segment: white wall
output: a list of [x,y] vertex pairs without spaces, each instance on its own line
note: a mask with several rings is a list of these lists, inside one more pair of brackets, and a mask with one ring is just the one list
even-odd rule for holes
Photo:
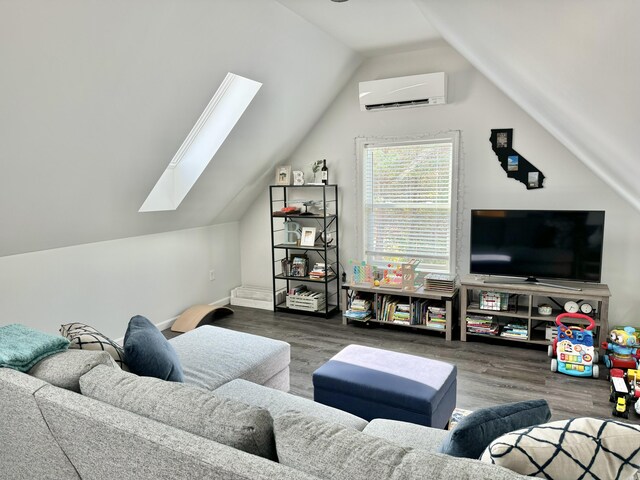
[[[240,283],[238,238],[239,232],[238,222],[122,239],[10,256],[0,257],[0,295],[1,315],[0,324],[19,323],[55,334],[61,323],[84,322],[95,327],[107,336],[118,339],[124,335],[129,318],[137,314],[144,315],[157,324],[172,318],[194,304],[210,303],[229,297],[229,290]],[[209,269],[215,269],[216,278],[213,282],[209,281]]]
[[[448,45],[436,44],[431,48],[414,52],[371,58],[364,63],[305,140],[297,149],[288,162],[308,169],[313,160],[327,157],[331,182],[337,182],[341,188],[341,262],[348,269],[348,259],[359,258],[355,244],[356,199],[355,194],[355,137],[412,135],[450,130],[461,130],[461,178],[459,207],[462,217],[458,265],[458,273],[468,273],[469,210],[473,208],[602,209],[606,211],[605,243],[603,281],[609,284],[613,295],[610,313],[610,323],[640,325],[640,297],[637,293],[640,261],[640,214],[588,169],[581,162]],[[358,81],[439,71],[449,73],[450,105],[380,112],[360,112],[358,102]],[[265,194],[260,197],[241,221],[242,284],[270,285],[271,266],[268,198]],[[491,128],[514,128],[514,147],[546,175],[544,189],[528,191],[521,183],[507,178],[491,148],[489,137]]]

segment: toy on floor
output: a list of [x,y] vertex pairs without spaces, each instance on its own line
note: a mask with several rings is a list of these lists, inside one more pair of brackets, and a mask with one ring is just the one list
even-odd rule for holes
[[[551,361],[551,371],[563,373],[574,376],[599,378],[599,369],[597,363],[597,353],[594,349],[593,334],[595,323],[592,318],[586,315],[574,313],[562,313],[556,318],[557,332],[557,337],[549,347],[549,356],[554,357]],[[589,324],[586,329],[579,326],[568,327],[561,322],[564,318],[587,320]]]
[[640,353],[638,349],[638,335],[635,328],[631,327],[618,327],[610,332],[610,342],[602,342],[602,347],[607,351],[603,358],[605,365],[609,368],[632,369],[638,369]]
[[640,402],[637,401],[640,397],[640,391],[638,388],[638,379],[640,371],[635,369],[630,369],[626,371],[616,368],[610,369],[610,396],[609,400],[615,404],[612,413],[613,415],[625,418],[629,418],[629,412],[631,405],[635,403],[635,409],[638,413]]

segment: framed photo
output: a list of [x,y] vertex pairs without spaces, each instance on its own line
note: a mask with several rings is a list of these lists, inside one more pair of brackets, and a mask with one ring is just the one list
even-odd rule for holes
[[303,277],[307,275],[308,267],[308,257],[303,254],[292,254],[289,265],[289,276],[296,277]]
[[289,166],[280,166],[276,168],[276,185],[291,185],[291,174],[292,168],[289,164]]
[[300,246],[315,246],[316,227],[303,227],[302,229],[300,242]]

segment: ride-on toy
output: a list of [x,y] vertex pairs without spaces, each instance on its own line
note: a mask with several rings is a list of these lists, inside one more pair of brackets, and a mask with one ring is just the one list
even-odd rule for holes
[[638,348],[638,334],[634,327],[617,327],[610,332],[609,338],[610,342],[603,342],[601,346],[606,350],[606,354],[602,357],[607,368],[632,369],[637,369],[639,365],[640,352]]
[[[549,347],[548,353],[551,358],[551,371],[564,373],[568,375],[599,378],[599,369],[597,364],[598,356],[594,349],[593,334],[595,323],[593,319],[587,315],[574,313],[564,313],[557,316],[556,323],[558,329],[556,338]],[[585,328],[578,326],[568,327],[561,322],[566,318],[574,318],[588,321],[589,325]]]

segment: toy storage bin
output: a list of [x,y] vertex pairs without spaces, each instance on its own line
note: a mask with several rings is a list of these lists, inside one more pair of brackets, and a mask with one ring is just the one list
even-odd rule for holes
[[502,292],[480,291],[479,300],[479,305],[480,309],[489,310],[500,311],[504,311],[508,310],[509,302],[509,294]]
[[324,294],[318,293],[318,296],[300,295],[287,295],[286,302],[286,306],[290,308],[307,311],[317,311],[325,308],[325,298]]

